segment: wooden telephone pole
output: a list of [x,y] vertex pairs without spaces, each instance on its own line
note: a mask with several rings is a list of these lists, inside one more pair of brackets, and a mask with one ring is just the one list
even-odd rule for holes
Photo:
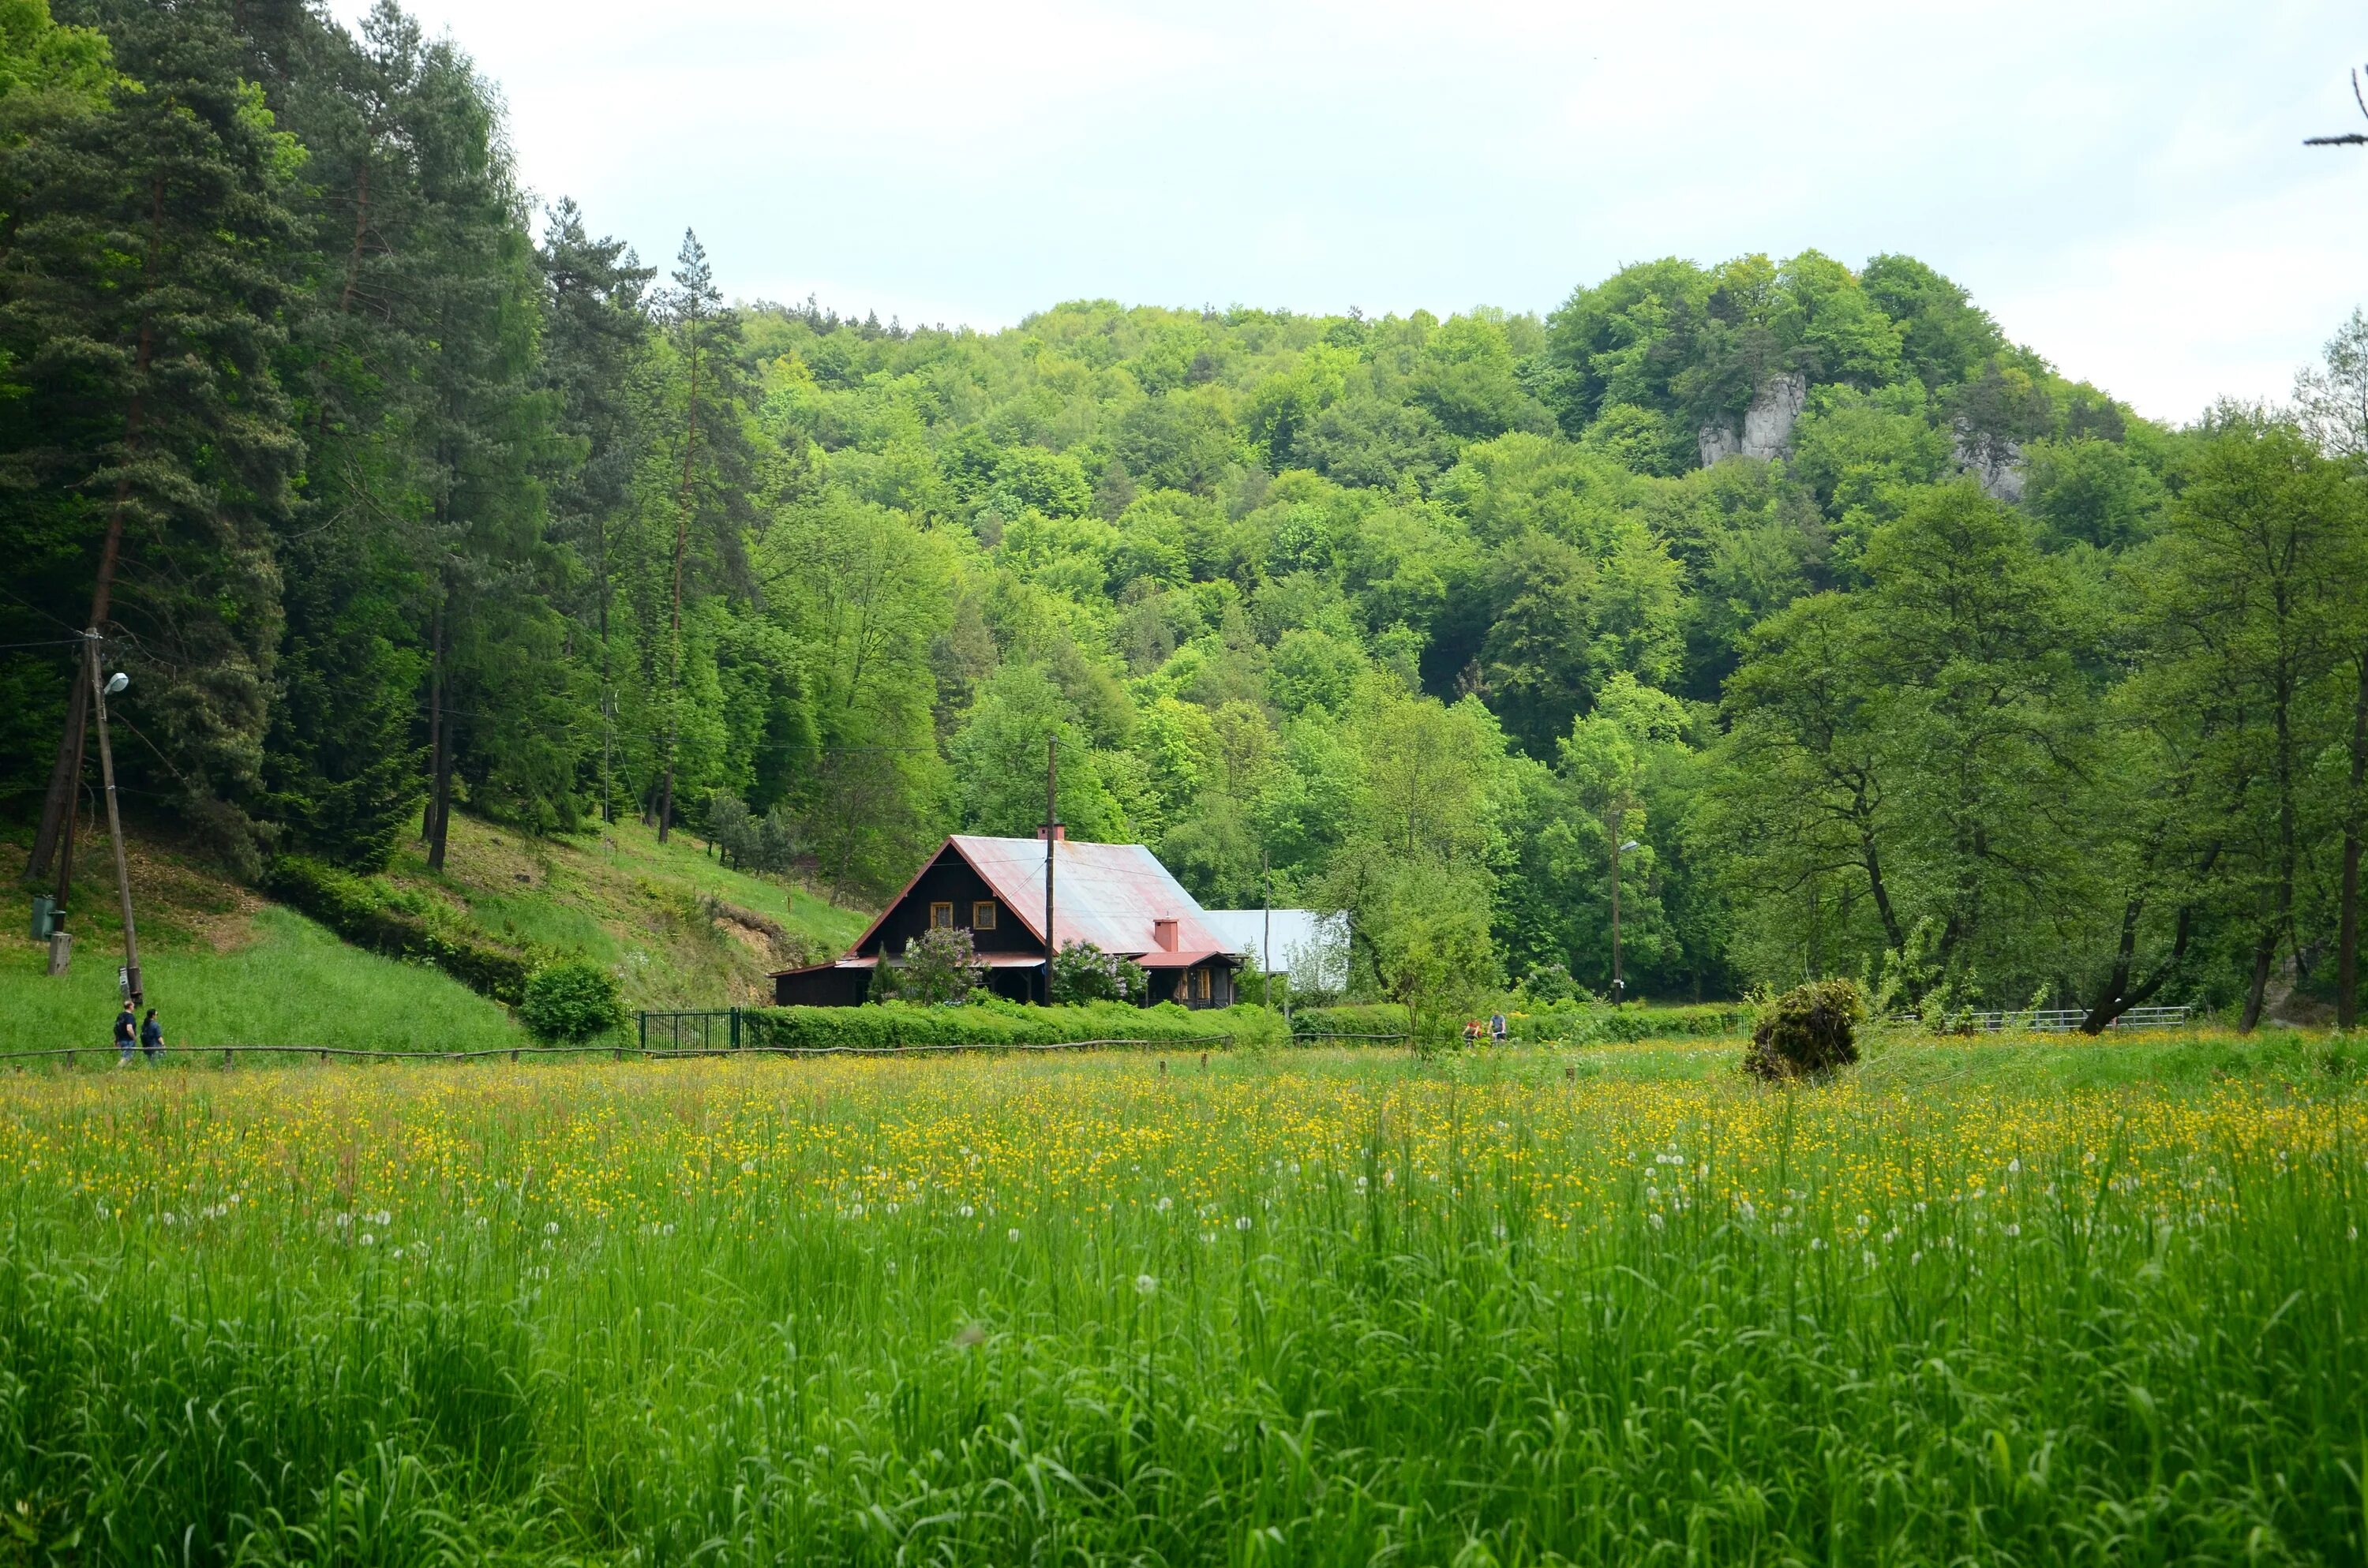
[[135,1009],[142,1004],[144,995],[115,779],[112,766],[106,703],[108,688],[102,682],[99,655],[99,635],[95,628],[85,631],[86,665],[95,706],[105,796],[118,881],[126,953],[125,985],[129,1001]]
[[1057,777],[1057,735],[1047,735],[1047,800],[1044,835],[1046,845],[1044,931],[1047,952],[1044,974],[1044,1002],[1048,1006],[1053,1001],[1053,961],[1057,949],[1054,929],[1055,902],[1055,848],[1059,839],[1056,793]]

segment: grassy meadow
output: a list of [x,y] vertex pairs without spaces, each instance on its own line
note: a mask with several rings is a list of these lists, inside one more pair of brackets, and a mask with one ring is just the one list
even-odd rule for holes
[[120,1562],[958,1563],[2137,1562],[2360,1562],[2368,1421],[2367,1112],[2355,1047],[2288,1037],[1884,1045],[1847,1081],[1784,1092],[1743,1082],[1732,1042],[1508,1051],[1421,1062],[1394,1051],[850,1061],[208,1068],[0,1075],[0,1494],[5,1561]]

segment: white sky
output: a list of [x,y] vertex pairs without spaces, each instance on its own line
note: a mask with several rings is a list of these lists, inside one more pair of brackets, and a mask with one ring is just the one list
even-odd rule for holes
[[[412,0],[430,28],[449,28],[505,91],[523,176],[541,199],[575,196],[593,225],[670,263],[686,223],[698,229],[726,293],[993,327],[1064,298],[1444,312],[1483,302],[1543,312],[1628,260],[1819,248],[1855,266],[1882,250],[1913,253],[1968,287],[2013,336],[2157,418],[2189,419],[2216,394],[2274,397],[2368,290],[2368,149],[2304,149],[2304,135],[2363,129],[2344,73],[2368,55],[2368,13],[2328,0],[2013,0],[1987,6],[1702,0],[1683,6],[1472,0],[1201,0],[1138,6],[1087,1]],[[350,20],[368,0],[330,0]]]

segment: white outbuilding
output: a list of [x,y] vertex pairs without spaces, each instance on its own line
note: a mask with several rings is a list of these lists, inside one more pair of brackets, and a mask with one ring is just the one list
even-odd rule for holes
[[1290,975],[1294,991],[1340,992],[1348,985],[1350,929],[1345,914],[1300,909],[1203,910],[1201,917],[1230,951],[1246,955],[1251,968]]

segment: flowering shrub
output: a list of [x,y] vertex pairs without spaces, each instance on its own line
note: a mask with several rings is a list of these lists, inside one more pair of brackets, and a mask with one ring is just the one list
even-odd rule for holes
[[1052,984],[1053,1003],[1072,1005],[1099,1001],[1139,1002],[1147,992],[1148,975],[1129,959],[1105,952],[1091,942],[1071,942],[1061,949],[1053,960]]
[[987,967],[976,959],[971,931],[955,927],[939,927],[927,932],[909,942],[901,957],[882,964],[876,971],[871,990],[874,999],[905,1001],[924,1006],[951,1006],[965,1003],[972,991],[984,983]]

